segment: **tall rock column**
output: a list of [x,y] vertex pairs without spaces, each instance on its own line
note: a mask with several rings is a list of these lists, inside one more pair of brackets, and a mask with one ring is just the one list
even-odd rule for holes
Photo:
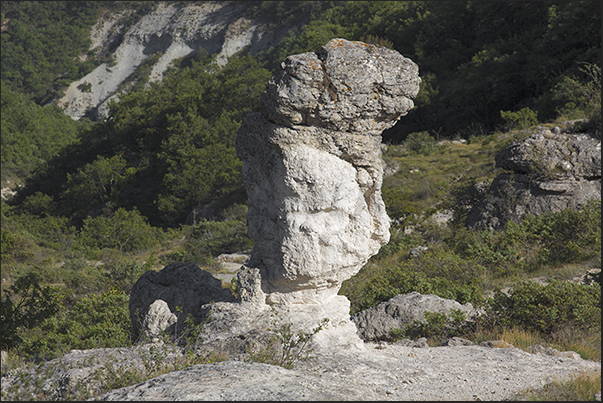
[[389,239],[389,221],[381,195],[383,168],[380,144],[382,131],[392,126],[414,106],[412,100],[418,92],[420,80],[417,65],[395,51],[360,42],[333,39],[316,52],[289,56],[269,81],[262,98],[263,112],[246,114],[236,140],[237,153],[243,162],[243,178],[248,197],[248,231],[255,245],[244,271],[256,271],[262,279],[242,293],[252,299],[281,305],[323,303],[338,293],[343,281],[353,276]]

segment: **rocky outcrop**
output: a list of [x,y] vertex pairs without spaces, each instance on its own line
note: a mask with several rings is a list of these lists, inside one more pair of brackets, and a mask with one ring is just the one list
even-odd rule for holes
[[357,313],[351,319],[358,328],[358,333],[363,340],[368,341],[390,340],[392,330],[403,330],[414,322],[425,322],[425,312],[443,313],[449,315],[452,310],[458,310],[464,313],[466,319],[470,319],[480,313],[469,303],[461,304],[456,301],[442,298],[433,294],[423,295],[416,292],[398,295],[373,307]]
[[334,345],[360,349],[363,344],[349,318],[350,302],[343,296],[337,295],[343,281],[354,275],[389,239],[389,221],[381,195],[383,164],[381,157],[381,131],[394,125],[413,105],[412,100],[419,88],[418,66],[395,51],[360,42],[332,39],[317,52],[290,56],[268,82],[263,97],[263,112],[245,114],[236,141],[237,152],[243,163],[243,176],[248,198],[248,231],[255,244],[248,261],[243,264],[237,275],[238,303],[229,300],[212,276],[191,265],[168,265],[159,273],[147,272],[133,287],[130,303],[130,311],[135,329],[141,332],[135,321],[144,322],[149,306],[157,300],[166,301],[172,314],[179,305],[183,310],[178,327],[186,314],[191,314],[196,323],[203,323],[205,346],[228,346],[231,357],[244,355],[246,343],[238,342],[253,337],[256,342],[271,336],[275,327],[289,324],[294,332],[310,332],[325,323],[325,328],[313,337],[312,343],[324,349]]
[[66,91],[65,96],[56,103],[74,120],[85,116],[95,120],[107,117],[109,101],[118,99],[120,91],[128,89],[123,85],[134,79],[137,71],[146,64],[151,66],[149,81],[161,80],[163,74],[174,60],[204,52],[210,55],[216,55],[216,60],[219,65],[224,65],[231,56],[242,50],[252,53],[274,46],[285,33],[277,28],[268,29],[265,24],[247,17],[248,2],[209,1],[177,4],[173,2],[157,2],[157,6],[131,27],[126,28],[125,22],[132,11],[127,9],[117,15],[104,15],[93,28],[91,36],[92,44],[91,51],[108,55],[112,58],[112,63],[103,63],[86,76],[72,83]]
[[346,297],[337,294],[343,281],[354,275],[389,239],[389,221],[381,195],[383,164],[381,157],[381,131],[392,126],[413,106],[412,99],[418,92],[420,81],[416,64],[394,51],[359,42],[333,39],[318,51],[288,57],[266,85],[262,112],[245,114],[236,141],[237,152],[243,163],[243,178],[248,198],[248,231],[255,243],[249,259],[238,273],[237,285],[240,304],[217,303],[211,305],[210,321],[204,325],[207,343],[232,346],[236,338],[243,339],[254,331],[265,332],[277,325],[288,324],[294,332],[310,332],[322,323],[328,323],[311,341],[316,348],[362,349],[362,342],[349,318],[350,304]]
[[601,200],[601,140],[587,134],[566,134],[542,129],[523,140],[514,143],[499,152],[495,157],[496,167],[511,171],[501,174],[494,179],[482,202],[472,208],[468,215],[466,223],[468,227],[495,230],[503,229],[509,219],[519,223],[527,214],[536,215],[570,209],[579,209],[591,200]]

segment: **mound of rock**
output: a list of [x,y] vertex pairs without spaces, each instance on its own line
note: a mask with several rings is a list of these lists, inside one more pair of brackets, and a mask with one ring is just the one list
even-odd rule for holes
[[439,297],[432,294],[424,295],[417,292],[406,294],[400,294],[371,308],[364,310],[353,315],[351,319],[358,328],[358,333],[363,340],[368,341],[390,340],[392,330],[403,330],[409,325],[416,321],[425,322],[425,312],[430,312],[450,314],[452,310],[458,310],[464,313],[467,320],[480,313],[470,303],[462,304],[456,301]]
[[536,215],[570,209],[579,209],[592,200],[601,200],[601,140],[587,134],[575,134],[553,133],[547,129],[536,132],[523,140],[514,143],[499,152],[495,158],[496,167],[511,171],[501,174],[494,179],[482,202],[472,208],[468,215],[466,222],[468,227],[495,230],[501,230],[509,220],[519,222],[527,215]]

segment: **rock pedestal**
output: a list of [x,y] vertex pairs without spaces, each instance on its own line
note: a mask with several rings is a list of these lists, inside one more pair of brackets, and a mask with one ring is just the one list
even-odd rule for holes
[[237,154],[243,162],[242,174],[248,197],[248,231],[255,244],[249,260],[239,271],[237,282],[240,304],[219,303],[211,306],[210,323],[206,324],[207,343],[228,344],[222,339],[228,335],[229,342],[244,339],[256,329],[274,327],[273,320],[290,324],[294,331],[308,332],[328,318],[328,325],[313,337],[314,346],[326,348],[336,345],[348,349],[363,346],[349,315],[350,304],[346,297],[337,294],[343,282],[353,276],[389,239],[389,221],[381,195],[384,162],[381,157],[381,132],[394,124],[414,106],[412,100],[419,91],[418,65],[393,50],[341,39],[333,39],[318,51],[288,57],[267,84],[262,99],[263,111],[245,114],[236,141]]
[[[248,197],[248,230],[255,243],[247,268],[258,269],[261,280],[260,288],[266,302],[279,305],[324,303],[335,297],[343,281],[353,276],[389,239],[389,221],[381,195],[383,164],[381,157],[381,132],[392,126],[413,107],[412,99],[419,91],[418,65],[393,50],[341,39],[333,39],[318,51],[288,57],[267,84],[262,98],[263,112],[245,114],[236,142],[237,152],[243,163],[243,178]],[[262,300],[257,285],[253,290],[255,300]]]

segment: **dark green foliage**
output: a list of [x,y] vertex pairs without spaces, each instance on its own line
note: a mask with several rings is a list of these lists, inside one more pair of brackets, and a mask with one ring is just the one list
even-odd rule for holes
[[551,334],[568,327],[578,330],[588,331],[592,330],[600,332],[601,326],[601,288],[599,284],[585,285],[553,280],[549,285],[542,285],[532,281],[523,282],[511,290],[507,294],[497,290],[488,305],[486,318],[481,321],[482,326],[509,328],[515,326],[545,334]]
[[404,147],[411,152],[419,154],[429,154],[435,147],[435,141],[433,137],[429,135],[429,133],[425,131],[420,132],[414,132],[409,134],[403,143]]
[[508,131],[525,129],[538,123],[537,114],[529,108],[526,107],[516,112],[508,111],[500,111],[501,117],[504,121],[504,128]]
[[[477,231],[460,227],[442,237],[443,245],[435,245],[415,258],[402,258],[398,263],[392,264],[390,258],[409,250],[420,241],[396,234],[392,236],[392,243],[369,264],[362,269],[358,275],[343,284],[341,292],[350,299],[353,313],[387,300],[397,295],[411,292],[430,293],[462,303],[469,302],[480,305],[484,302],[482,295],[484,284],[489,279],[497,279],[534,271],[539,268],[567,263],[578,263],[600,255],[601,245],[600,214],[600,201],[592,201],[580,211],[569,209],[560,212],[527,217],[521,224],[510,223],[503,232]],[[429,233],[423,229],[425,237]]]
[[463,311],[452,309],[449,314],[438,312],[424,312],[425,321],[421,321],[415,320],[404,329],[392,329],[389,340],[394,341],[403,337],[407,338],[416,339],[423,337],[429,338],[438,345],[450,338],[461,335],[469,325],[465,321],[467,316]]
[[113,262],[109,264],[108,270],[105,274],[106,280],[107,283],[112,284],[112,288],[119,290],[129,295],[132,287],[136,282],[146,271],[150,270],[154,261],[151,259],[145,263],[137,262],[139,261],[131,262]]
[[[345,282],[341,292],[350,299],[352,313],[374,306],[399,294],[406,294],[414,291],[424,294],[434,294],[444,298],[456,300],[461,303],[469,302],[479,305],[482,301],[481,294],[483,290],[481,282],[485,273],[485,268],[470,259],[463,259],[447,248],[436,248],[425,251],[416,258],[402,259],[396,267],[380,267],[372,265],[365,266],[357,276]],[[364,275],[363,270],[370,270],[368,279]],[[355,286],[356,281],[362,282]]]
[[27,337],[24,341],[23,351],[29,355],[34,355],[48,359],[55,358],[73,349],[84,349],[122,347],[131,345],[130,332],[130,321],[128,307],[129,296],[121,291],[115,290],[110,290],[100,294],[87,296],[78,301],[70,308],[64,307],[60,314],[46,320]]
[[146,219],[135,209],[128,211],[120,207],[116,212],[106,216],[91,217],[85,220],[80,235],[80,242],[84,247],[101,249],[105,248],[118,250],[121,255],[127,252],[138,252],[150,249],[158,244],[161,236],[161,230],[153,227],[148,224]]
[[112,103],[108,120],[93,127],[81,136],[75,144],[30,177],[13,203],[21,205],[37,191],[50,196],[53,201],[50,212],[71,217],[78,226],[87,215],[121,207],[129,209],[136,207],[154,225],[176,226],[184,222],[189,212],[198,207],[229,195],[242,187],[240,172],[241,164],[234,149],[235,137],[241,122],[241,114],[259,107],[259,99],[270,74],[251,57],[234,58],[221,70],[212,59],[202,58],[195,61],[187,61],[189,67],[174,69],[165,77],[162,84],[155,84],[146,89],[123,96],[119,103]]
[[0,332],[0,348],[4,350],[18,347],[23,341],[23,332],[38,326],[44,321],[54,316],[60,310],[62,294],[54,288],[50,286],[41,285],[39,277],[35,273],[30,273],[17,279],[7,290],[2,292],[1,305],[1,312],[2,332]]
[[594,200],[585,205],[582,210],[567,209],[559,212],[526,217],[520,225],[509,223],[505,229],[505,237],[511,245],[520,248],[529,245],[538,254],[535,258],[536,263],[547,264],[578,262],[600,255],[601,249],[601,204],[600,200]]
[[231,253],[239,251],[250,250],[253,246],[253,241],[249,238],[245,219],[238,219],[226,221],[213,221],[203,220],[197,224],[185,227],[184,230],[187,239],[184,247],[186,254],[184,261],[197,263],[201,263],[209,257],[214,257],[222,253]]
[[88,123],[84,121],[76,122],[65,115],[63,111],[53,105],[49,105],[42,107],[27,99],[22,95],[11,91],[2,80],[1,85],[1,176],[3,186],[9,180],[14,184],[19,179],[23,178],[33,171],[35,167],[57,155],[62,148],[74,141],[79,131],[87,127]]
[[[144,2],[68,1],[2,1],[2,31],[1,40],[2,51],[1,78],[11,90],[17,91],[33,98],[37,104],[42,105],[60,97],[62,90],[72,82],[88,74],[101,61],[96,59],[94,54],[88,51],[90,44],[90,29],[95,23],[103,10],[117,11],[129,5],[148,11],[151,5]],[[135,18],[140,15],[134,12],[131,17]],[[87,56],[80,62],[81,55]]]
[[556,118],[558,103],[551,99],[551,92],[558,81],[576,75],[580,62],[600,63],[600,5],[597,1],[574,2],[547,1],[543,2],[497,2],[413,1],[373,2],[356,1],[335,4],[300,30],[292,31],[279,45],[277,63],[287,55],[315,50],[326,38],[341,37],[354,41],[375,36],[392,43],[392,47],[419,65],[421,76],[428,78],[423,85],[414,110],[404,118],[404,125],[397,125],[385,133],[385,139],[399,142],[410,132],[442,130],[444,137],[452,137],[457,133],[463,133],[468,126],[479,123],[487,130],[492,130],[502,123],[499,110],[519,110],[527,106],[537,112],[540,121]]

